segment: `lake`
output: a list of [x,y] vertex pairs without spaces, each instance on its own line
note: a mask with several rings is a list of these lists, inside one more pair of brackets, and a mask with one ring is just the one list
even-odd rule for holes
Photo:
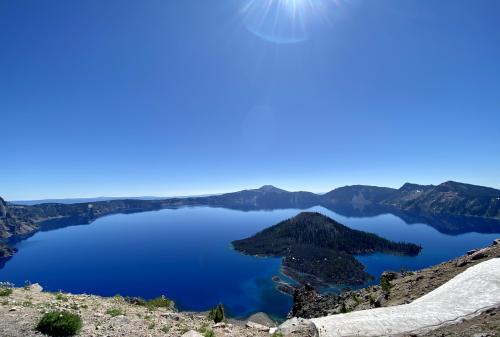
[[[224,303],[230,315],[241,318],[261,310],[277,318],[283,318],[291,308],[292,298],[277,291],[271,278],[275,275],[280,275],[280,259],[244,256],[233,250],[229,242],[244,238],[278,222],[296,215],[300,210],[294,209],[246,212],[221,208],[199,207],[187,207],[142,213],[113,215],[101,218],[89,225],[73,226],[40,233],[16,244],[19,251],[0,271],[0,281],[9,281],[21,286],[27,281],[40,283],[46,290],[96,294],[106,296],[120,295],[150,298],[163,294],[174,300],[182,310],[204,311],[219,303]],[[442,262],[460,255],[471,249],[488,245],[500,234],[470,232],[457,235],[444,234],[425,223],[408,224],[400,218],[391,214],[362,217],[345,217],[319,206],[308,210],[318,211],[352,228],[375,233],[392,240],[413,242],[424,246],[418,257],[393,256],[382,254],[358,257],[370,274],[377,276],[385,270],[418,269]]]

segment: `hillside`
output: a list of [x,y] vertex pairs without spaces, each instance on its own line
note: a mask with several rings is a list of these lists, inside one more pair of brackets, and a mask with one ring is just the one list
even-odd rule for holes
[[403,210],[413,212],[421,212],[443,214],[449,214],[467,216],[474,216],[496,218],[500,218],[500,190],[491,188],[467,184],[449,181],[423,191],[418,197],[401,203],[400,206]]
[[354,204],[361,204],[380,203],[397,191],[391,188],[383,187],[360,185],[353,185],[351,186],[346,186],[335,189],[325,194],[321,197],[321,201],[325,203]]
[[305,208],[317,205],[320,201],[319,195],[309,192],[300,191],[296,192],[291,192],[274,187],[270,185],[265,185],[260,188],[247,190],[219,195],[204,197],[192,198],[201,204],[245,210],[260,209],[300,208]]
[[[437,219],[437,229],[445,232],[460,233],[468,230],[475,221],[472,217],[483,219],[494,219],[480,231],[496,232],[500,225],[500,190],[491,188],[449,181],[439,185],[420,185],[407,183],[398,189],[360,185],[346,186],[335,189],[323,195],[303,191],[291,192],[268,185],[259,188],[212,196],[147,200],[135,199],[113,200],[67,204],[57,203],[48,203],[33,205],[16,205],[6,202],[0,197],[0,241],[6,244],[17,241],[33,234],[40,230],[90,223],[102,216],[119,213],[141,212],[186,206],[199,206],[222,207],[241,210],[265,210],[290,208],[305,209],[319,205],[349,216],[361,216],[367,212],[373,215],[385,213],[393,213],[404,219],[426,219],[432,222],[434,217],[451,216],[455,217],[450,225],[448,220]],[[2,245],[0,249],[5,257],[8,253],[6,246]],[[452,223],[464,223],[457,227]],[[461,219],[457,217],[470,217]]]
[[304,282],[306,279],[303,273],[316,277],[319,283],[354,284],[362,284],[371,277],[364,271],[364,267],[352,255],[369,254],[376,252],[381,252],[394,254],[417,255],[422,248],[414,244],[393,242],[373,234],[351,229],[319,213],[303,212],[292,218],[281,222],[260,232],[249,238],[232,242],[235,249],[245,254],[263,256],[282,256],[285,272],[300,282]]

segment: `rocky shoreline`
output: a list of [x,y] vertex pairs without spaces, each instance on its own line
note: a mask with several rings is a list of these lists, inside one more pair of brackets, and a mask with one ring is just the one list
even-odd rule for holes
[[[465,255],[429,268],[413,272],[385,272],[381,278],[386,280],[385,284],[372,286],[354,291],[345,291],[339,295],[333,294],[318,294],[312,286],[306,286],[294,291],[294,305],[288,317],[315,318],[330,315],[370,309],[380,307],[384,307],[407,304],[439,287],[470,267],[487,260],[500,257],[500,239],[496,239],[489,247],[470,251]],[[485,330],[500,328],[500,318],[497,314],[500,308],[495,308],[474,319],[482,324]],[[446,336],[448,330],[456,332],[460,331],[459,325],[471,326],[470,322],[462,322],[457,325],[453,325],[448,328],[440,329],[442,335],[435,332],[430,333],[429,336]],[[465,334],[457,334],[457,336],[472,336]]]

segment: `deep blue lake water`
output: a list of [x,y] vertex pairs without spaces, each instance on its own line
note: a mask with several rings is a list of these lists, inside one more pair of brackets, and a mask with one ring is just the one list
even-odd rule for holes
[[[293,216],[302,211],[297,209],[246,212],[221,208],[193,207],[123,215],[119,214],[101,218],[89,225],[73,226],[46,232],[40,232],[16,245],[19,251],[0,271],[0,281],[9,281],[22,286],[25,281],[38,282],[47,290],[61,290],[74,293],[92,293],[107,296],[120,295],[150,298],[163,294],[175,300],[180,308],[186,310],[206,310],[219,303],[223,303],[232,316],[243,317],[261,310],[277,317],[284,317],[291,307],[292,298],[275,290],[271,277],[279,274],[280,259],[257,258],[242,255],[231,249],[230,241],[244,238],[280,221]],[[319,211],[352,228],[375,233],[392,240],[414,242],[422,245],[424,249],[418,257],[393,256],[382,254],[358,257],[370,274],[377,276],[384,270],[405,268],[411,270],[426,267],[460,255],[471,249],[489,244],[500,234],[481,234],[473,232],[459,235],[446,235],[425,224],[407,224],[401,219],[391,214],[360,218],[347,218],[321,207],[315,207],[310,210]]]

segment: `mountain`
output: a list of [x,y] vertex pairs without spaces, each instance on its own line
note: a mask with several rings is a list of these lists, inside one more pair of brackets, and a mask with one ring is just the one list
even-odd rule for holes
[[303,212],[292,218],[281,222],[258,233],[251,237],[233,242],[233,247],[244,254],[264,256],[284,256],[283,265],[290,276],[300,281],[304,280],[303,273],[315,276],[320,283],[360,284],[369,279],[369,275],[364,271],[364,267],[352,255],[369,254],[380,252],[415,256],[420,252],[421,247],[414,244],[393,242],[380,237],[374,234],[351,229],[320,213],[308,212]]
[[[484,226],[480,231],[497,232],[500,224],[496,223],[500,218],[500,190],[479,186],[449,181],[436,186],[405,183],[400,189],[360,185],[347,186],[335,189],[323,195],[303,191],[291,192],[269,185],[256,189],[252,189],[218,195],[145,200],[141,199],[124,199],[65,204],[61,203],[45,203],[33,205],[19,205],[6,202],[0,197],[0,241],[7,243],[21,239],[33,234],[39,230],[46,230],[80,224],[88,224],[100,217],[111,214],[149,211],[186,206],[201,206],[222,207],[241,210],[278,209],[292,208],[305,209],[319,205],[348,216],[361,216],[366,213],[370,214],[393,213],[403,218],[416,219],[435,217],[453,217],[438,221],[440,231],[456,233],[460,233],[477,227],[471,219],[487,218],[493,221]],[[457,217],[469,217],[461,219]]]
[[206,205],[240,209],[244,210],[261,209],[298,208],[306,208],[314,206],[318,204],[320,200],[320,196],[310,192],[291,192],[274,187],[270,185],[265,185],[260,188],[247,190],[219,195],[196,198],[191,199],[195,201]]
[[410,183],[405,183],[402,187],[392,193],[387,197],[382,200],[381,199],[381,203],[397,207],[401,207],[409,202],[414,200],[436,187],[433,185],[422,185]]
[[392,188],[361,185],[354,185],[350,186],[346,186],[335,189],[325,194],[321,197],[321,201],[325,203],[340,204],[357,204],[359,205],[375,203],[379,203],[393,194],[396,190]]
[[422,212],[432,214],[441,214],[467,216],[485,217],[490,218],[500,218],[500,190],[491,188],[451,181],[448,181],[436,186],[422,186],[417,189],[421,192],[412,192],[406,195],[402,190],[406,185],[402,187],[399,191],[401,191],[397,198],[384,200],[383,203],[390,204],[398,207],[405,211],[412,212]]
[[450,181],[437,185],[422,185],[407,183],[398,189],[382,187],[359,185],[347,186],[335,189],[321,196],[321,204],[329,208],[333,205],[349,205],[355,208],[359,208],[371,205],[378,205],[390,207],[394,209],[417,214],[422,213],[441,215],[468,216],[491,218],[500,218],[500,190],[492,188]]
[[50,199],[28,200],[22,200],[10,201],[10,203],[18,205],[24,205],[29,206],[41,204],[55,204],[53,203],[62,204],[73,204],[82,203],[97,202],[115,200],[136,200],[134,199],[141,200],[158,200],[165,199],[165,197],[143,196],[138,197],[106,197],[84,198],[72,198]]

